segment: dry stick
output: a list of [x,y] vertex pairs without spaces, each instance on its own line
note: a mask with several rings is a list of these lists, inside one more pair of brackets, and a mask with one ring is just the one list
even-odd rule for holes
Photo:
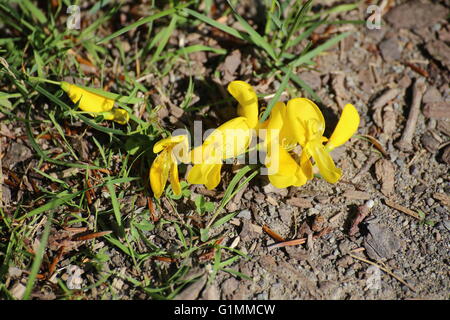
[[412,140],[420,111],[420,107],[422,98],[424,93],[425,93],[426,87],[425,83],[423,79],[417,79],[414,84],[413,89],[413,97],[411,106],[406,125],[402,136],[400,140],[396,145],[396,147],[403,151],[412,151]]
[[380,108],[384,106],[390,101],[394,99],[401,91],[402,90],[395,88],[391,88],[393,89],[389,89],[386,91],[379,97],[375,100],[372,106],[372,109],[376,109]]
[[397,203],[388,199],[384,199],[385,203],[390,207],[402,212],[415,218],[419,220],[420,220],[420,218],[418,214],[412,210]]
[[349,254],[351,257],[356,259],[367,263],[375,266],[382,270],[393,277],[400,282],[406,286],[413,291],[416,292],[416,289],[410,285],[405,281],[396,275],[386,268],[379,265],[371,261],[355,255],[351,254]]

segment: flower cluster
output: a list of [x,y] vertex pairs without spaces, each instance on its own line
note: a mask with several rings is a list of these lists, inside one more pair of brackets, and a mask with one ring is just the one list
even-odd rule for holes
[[[294,98],[287,103],[277,102],[271,111],[269,118],[262,123],[258,121],[258,101],[256,93],[252,86],[242,81],[232,81],[228,87],[228,91],[238,102],[237,113],[238,117],[231,119],[217,128],[204,140],[203,144],[188,152],[188,140],[186,135],[168,137],[158,142],[154,147],[154,152],[159,153],[153,162],[150,171],[150,183],[155,196],[159,199],[169,178],[174,194],[179,195],[181,191],[178,175],[177,161],[190,162],[194,165],[187,174],[187,181],[191,184],[203,184],[209,189],[214,189],[220,182],[222,165],[224,160],[237,157],[249,151],[249,145],[256,135],[263,141],[257,146],[266,153],[264,164],[268,170],[268,177],[271,183],[278,188],[285,188],[291,186],[301,186],[313,178],[313,167],[312,158],[321,176],[330,183],[336,183],[342,175],[341,169],[337,168],[330,154],[333,149],[342,145],[356,132],[360,121],[356,108],[350,104],[345,105],[337,125],[334,131],[329,139],[323,136],[325,128],[325,120],[318,106],[310,100],[305,98]],[[177,147],[182,152],[173,152]]]

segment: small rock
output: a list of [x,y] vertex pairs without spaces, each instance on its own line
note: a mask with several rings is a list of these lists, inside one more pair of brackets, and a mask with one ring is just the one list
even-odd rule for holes
[[423,114],[428,118],[438,119],[447,118],[445,119],[450,119],[450,102],[448,101],[441,101],[437,102],[430,102],[426,104],[423,110]]
[[268,184],[263,187],[263,192],[266,194],[273,193],[280,194],[282,197],[286,197],[288,194],[288,192],[287,188],[285,188],[281,189],[277,188],[271,184]]
[[238,215],[236,216],[239,218],[250,220],[251,220],[251,214],[250,210],[246,209],[245,209],[241,211],[240,211]]
[[433,86],[429,86],[426,91],[422,99],[422,103],[424,104],[443,101],[443,97],[442,96],[437,88]]
[[414,187],[413,190],[414,193],[424,193],[422,192],[426,191],[427,187],[424,185],[418,185]]
[[22,284],[18,282],[9,290],[11,295],[16,299],[19,300],[21,300],[24,295],[26,287]]
[[384,40],[379,44],[379,47],[384,60],[388,61],[399,60],[401,57],[401,49],[396,38],[392,37]]
[[26,160],[32,157],[32,153],[30,149],[24,145],[19,143],[13,142],[12,142],[5,156],[2,160],[2,165],[8,168],[13,168],[16,164]]
[[446,17],[449,11],[444,7],[440,5],[429,3],[423,3],[417,0],[415,1],[409,1],[393,8],[383,17],[395,28],[415,28],[419,29],[431,26],[435,24]]
[[448,45],[441,41],[435,40],[428,42],[425,47],[428,52],[433,56],[433,58],[437,60],[444,66],[449,70],[450,70],[450,48]]
[[366,224],[368,232],[364,239],[364,246],[368,255],[373,259],[378,260],[384,258],[390,259],[400,248],[400,242],[398,238],[395,234],[385,227],[380,225],[376,221],[372,221]]
[[290,224],[291,223],[292,215],[292,210],[290,209],[281,208],[279,211],[279,214],[282,221],[286,224]]
[[436,201],[432,198],[428,198],[427,201],[426,200],[428,206],[431,207],[435,202]]
[[[303,198],[295,197],[289,199],[285,202],[290,205],[302,208],[312,208],[313,206],[311,202],[311,200]],[[328,197],[327,198],[328,200]]]
[[434,137],[430,132],[426,132],[421,138],[421,142],[425,149],[434,154],[439,148],[440,144],[440,142],[434,138]]

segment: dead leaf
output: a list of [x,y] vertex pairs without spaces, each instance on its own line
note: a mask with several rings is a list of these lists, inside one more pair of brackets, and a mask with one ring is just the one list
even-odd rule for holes
[[384,159],[379,159],[375,164],[375,170],[376,176],[378,180],[381,185],[381,191],[385,196],[389,196],[393,192],[395,183],[394,179],[395,175],[395,170],[394,166],[390,160]]
[[392,105],[388,105],[384,108],[383,121],[383,132],[386,134],[391,136],[392,134],[396,132],[397,128],[396,124],[396,120],[397,116],[393,109]]
[[423,110],[423,114],[428,118],[441,119],[443,118],[450,119],[450,102],[446,101],[442,101],[438,102],[434,102],[428,103],[425,106]]

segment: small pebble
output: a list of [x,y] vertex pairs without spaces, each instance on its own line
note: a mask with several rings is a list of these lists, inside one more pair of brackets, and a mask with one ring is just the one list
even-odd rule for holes
[[431,207],[435,202],[436,201],[432,198],[428,198],[426,202],[427,202],[427,205]]
[[245,210],[240,211],[238,215],[236,216],[239,218],[248,219],[246,220],[251,220],[251,212],[247,209],[243,209]]

